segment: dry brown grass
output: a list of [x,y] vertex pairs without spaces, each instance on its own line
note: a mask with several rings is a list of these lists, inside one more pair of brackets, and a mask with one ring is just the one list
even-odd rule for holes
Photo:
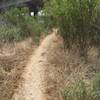
[[[61,37],[54,34],[51,34],[43,40],[42,44],[40,44],[39,48],[32,54],[34,47],[33,48],[30,41],[30,43],[26,42],[19,43],[16,45],[17,49],[15,49],[16,51],[14,55],[7,57],[0,57],[0,65],[2,66],[0,70],[0,100],[11,100],[11,99],[13,95],[13,100],[31,100],[31,98],[38,98],[35,100],[63,100],[61,93],[66,86],[72,83],[76,80],[80,78],[81,79],[88,83],[89,83],[92,78],[95,74],[97,69],[99,69],[100,62],[99,51],[96,47],[89,47],[87,53],[87,58],[81,57],[79,53],[79,49],[74,47],[70,50],[66,49],[67,50],[64,49],[63,40]],[[28,63],[28,60],[30,57],[31,54],[31,59]]]
[[20,79],[21,81],[20,77],[22,73],[22,71],[26,65],[27,62],[29,57],[33,51],[34,49],[34,47],[32,43],[31,39],[26,39],[28,40],[25,40],[19,43],[7,44],[5,44],[1,45],[0,51],[1,49],[0,58],[0,100],[11,100],[13,94],[15,90],[18,86]]

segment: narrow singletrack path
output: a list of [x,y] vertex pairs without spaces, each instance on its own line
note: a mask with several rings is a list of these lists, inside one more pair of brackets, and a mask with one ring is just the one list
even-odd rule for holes
[[64,85],[64,79],[63,75],[61,71],[63,71],[63,68],[61,67],[61,63],[63,63],[63,59],[61,58],[59,61],[59,57],[61,57],[63,49],[63,45],[61,41],[59,41],[60,36],[56,36],[56,32],[54,31],[55,32],[51,34],[46,37],[37,49],[33,54],[30,59],[28,63],[26,68],[24,70],[22,75],[22,79],[23,79],[19,85],[18,89],[15,92],[12,98],[12,100],[63,100],[60,94],[60,87]]

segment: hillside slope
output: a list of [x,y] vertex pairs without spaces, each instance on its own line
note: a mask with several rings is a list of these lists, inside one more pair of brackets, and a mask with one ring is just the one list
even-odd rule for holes
[[[11,49],[7,50],[8,51],[7,53],[5,48],[1,50],[0,61],[0,67],[1,65],[0,74],[0,100],[63,100],[61,93],[65,88],[68,85],[72,83],[77,79],[81,79],[85,80],[88,84],[90,79],[91,80],[95,73],[99,68],[100,64],[99,50],[98,49],[94,47],[90,47],[88,50],[87,55],[87,60],[82,57],[80,57],[79,53],[78,48],[73,48],[69,50],[68,49],[64,49],[63,39],[55,33],[58,31],[54,30],[54,32],[46,37],[42,42],[38,48],[34,50],[34,46],[27,42],[17,43],[17,45],[15,45],[15,52],[16,53],[11,53]],[[2,68],[4,69],[2,72]]]
[[[68,51],[67,49],[65,53],[62,38],[56,35],[56,31],[55,30],[53,34],[47,36],[36,50],[32,55],[28,63],[25,68],[21,77],[22,77],[22,81],[20,83],[13,96],[12,100],[63,100],[61,93],[61,92],[66,86],[67,85],[77,79],[81,78],[85,80],[86,82],[92,78],[95,73],[95,71],[97,68],[97,63],[99,60],[99,59],[97,60],[98,54],[98,50],[95,48],[90,48],[88,51],[88,61],[86,64],[85,60],[80,57],[77,49],[72,50]],[[98,64],[99,66],[99,63]]]

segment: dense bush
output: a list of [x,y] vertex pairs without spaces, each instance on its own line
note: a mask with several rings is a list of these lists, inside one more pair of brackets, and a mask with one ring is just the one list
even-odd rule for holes
[[91,44],[91,41],[93,44],[98,41],[99,38],[98,38],[100,30],[99,31],[98,33],[97,29],[93,26],[95,26],[98,14],[98,11],[100,11],[100,7],[99,9],[100,4],[100,0],[51,0],[45,4],[45,8],[44,9],[45,15],[50,17],[51,18],[50,23],[50,28],[53,24],[54,25],[53,28],[56,25],[57,28],[59,28],[60,34],[64,39],[65,43],[68,47],[68,45],[70,46],[75,43],[75,44],[79,45],[84,48],[84,45],[87,44]]

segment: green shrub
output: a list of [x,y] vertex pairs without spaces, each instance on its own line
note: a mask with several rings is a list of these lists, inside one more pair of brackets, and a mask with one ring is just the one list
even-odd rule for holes
[[9,11],[4,13],[5,18],[7,18],[10,23],[21,28],[23,32],[24,30],[26,33],[24,34],[31,34],[33,32],[39,33],[41,31],[40,26],[40,24],[38,20],[36,20],[38,19],[30,16],[29,17],[29,12],[27,8],[23,8],[19,9],[18,8],[14,8],[9,10],[7,10]]
[[100,5],[100,0],[50,0],[50,1],[46,3],[44,10],[45,14],[48,18],[53,18],[50,21],[50,26],[53,25],[53,27],[58,27],[60,32],[59,32],[60,34],[64,39],[66,45],[72,46],[73,44],[77,44],[79,47],[79,45],[84,48],[84,45],[93,43],[93,44],[98,41],[99,38],[98,37],[100,34],[99,35],[100,30],[98,33],[96,29],[94,29],[94,24],[96,20],[98,13],[97,15],[98,10],[100,10],[97,6]]
[[9,27],[3,26],[1,27],[0,28],[0,41],[6,42],[19,41],[23,39],[25,37],[20,36],[22,35],[21,30],[20,28],[14,27]]

